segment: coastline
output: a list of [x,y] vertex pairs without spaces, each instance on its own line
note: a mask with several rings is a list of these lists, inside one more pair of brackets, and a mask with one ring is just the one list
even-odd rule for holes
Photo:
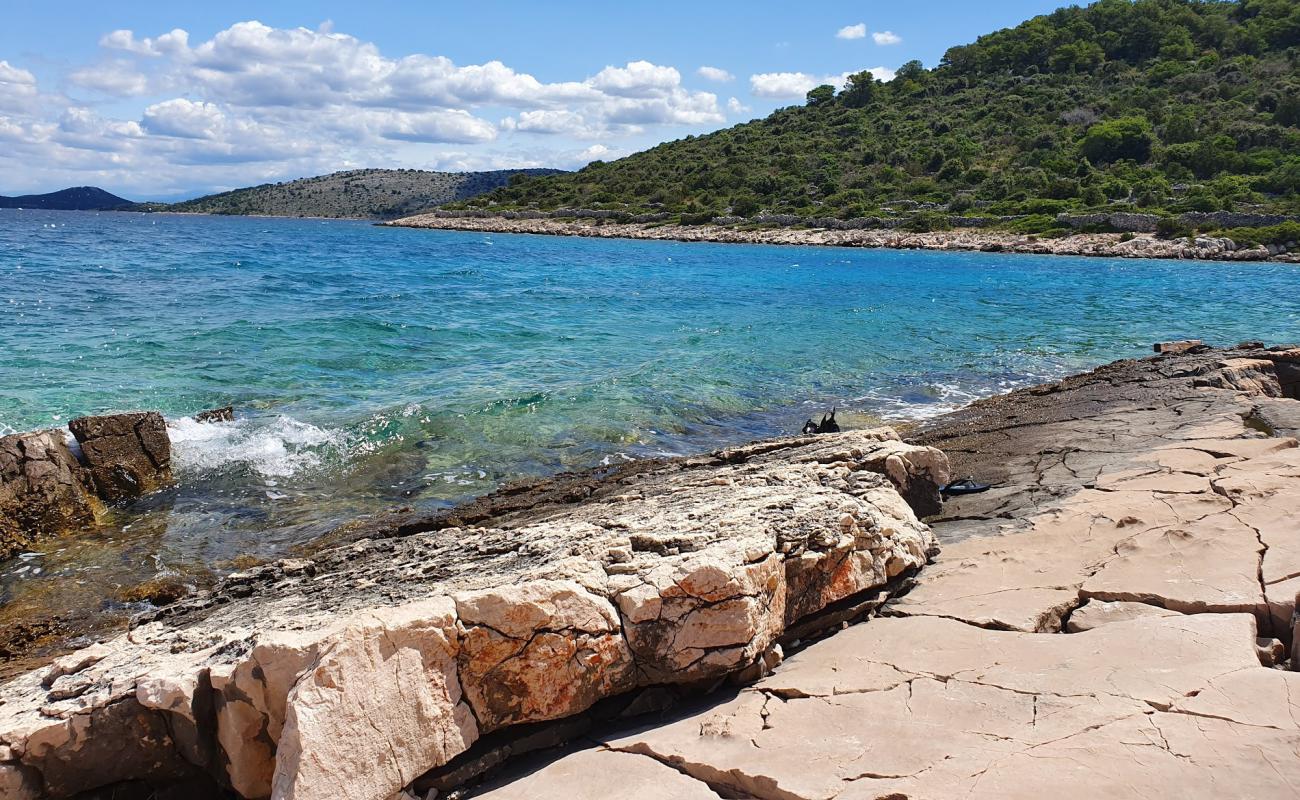
[[[764,780],[820,783],[795,797],[828,797],[844,784],[867,780],[875,796],[973,790],[989,768],[987,728],[1005,752],[981,797],[1005,797],[1007,785],[1027,786],[1031,797],[1060,779],[1016,755],[1069,741],[1065,755],[1087,762],[1080,781],[1096,796],[1114,796],[1105,764],[1123,764],[1134,737],[1154,725],[1160,786],[1196,785],[1225,770],[1234,781],[1269,778],[1259,797],[1293,784],[1264,768],[1300,742],[1292,654],[1298,560],[1289,535],[1300,465],[1300,348],[1249,344],[1117,362],[1059,381],[992,397],[926,423],[905,440],[885,429],[765,441],[699,456],[561,476],[480,499],[477,507],[438,520],[401,512],[361,527],[331,549],[238,572],[213,590],[137,617],[130,631],[5,683],[0,716],[0,784],[26,800],[125,785],[233,789],[237,796],[375,797],[461,790],[509,758],[576,739],[601,772],[628,753],[684,790],[699,783],[740,796]],[[509,767],[485,797],[545,796],[552,780],[566,786],[572,757],[549,752],[544,769]],[[995,487],[936,506],[939,485],[967,473]],[[845,740],[883,743],[869,754],[835,748]],[[730,747],[731,731],[751,731],[751,745]],[[309,751],[348,753],[348,759],[308,759]],[[902,733],[906,765],[887,744]],[[1180,755],[1159,747],[1166,728]],[[1117,779],[1131,782],[1146,773],[1125,768]],[[955,708],[967,725],[947,728]],[[745,688],[714,692],[723,680]]]
[[1227,261],[1261,261],[1300,264],[1300,253],[1292,252],[1273,255],[1264,247],[1230,249],[1228,240],[1199,237],[1190,244],[1184,239],[1160,239],[1151,234],[1078,233],[1056,239],[984,229],[963,229],[918,233],[884,229],[836,230],[813,228],[777,228],[747,229],[715,225],[691,226],[656,223],[600,223],[596,220],[512,219],[501,217],[446,217],[429,213],[378,223],[378,226],[475,232],[737,244],[854,247],[874,249],[911,249],[1120,258],[1184,259]]

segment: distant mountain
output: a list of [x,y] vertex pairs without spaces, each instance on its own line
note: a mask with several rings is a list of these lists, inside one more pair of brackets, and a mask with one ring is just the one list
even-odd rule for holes
[[132,202],[96,187],[74,187],[45,194],[16,196],[12,197],[0,196],[0,208],[48,209],[53,210],[108,210],[131,206]]
[[139,209],[213,214],[382,219],[406,216],[450,202],[470,199],[484,193],[510,185],[512,177],[519,175],[534,177],[552,175],[563,171],[550,169],[527,169],[456,173],[400,169],[365,169],[333,173],[328,175],[239,189],[172,204],[140,204]]

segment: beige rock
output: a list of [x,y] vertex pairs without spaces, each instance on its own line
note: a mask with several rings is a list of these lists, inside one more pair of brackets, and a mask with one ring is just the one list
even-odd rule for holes
[[599,699],[621,693],[635,685],[634,665],[613,604],[572,582],[538,581],[456,596],[455,605],[463,632],[459,654],[460,672],[471,705],[484,733],[518,722],[555,719],[584,711]]
[[719,796],[702,783],[647,757],[606,750],[592,749],[571,754],[507,784],[478,793],[474,796],[488,800],[572,800],[576,797],[607,798],[625,797],[643,800],[717,800]]
[[899,494],[897,480],[922,489],[943,474],[942,453],[899,443],[895,434],[877,431],[777,442],[724,456],[702,457],[636,476],[616,494],[583,504],[540,511],[508,528],[452,529],[362,541],[314,553],[310,562],[285,560],[231,575],[215,593],[181,600],[95,651],[71,658],[56,686],[41,687],[39,674],[6,683],[0,711],[0,739],[12,765],[56,794],[87,790],[118,780],[165,779],[207,769],[245,798],[387,798],[429,769],[448,763],[485,731],[579,714],[598,699],[649,684],[715,681],[732,674],[753,681],[780,662],[776,640],[789,624],[924,564],[935,549],[934,537]]
[[97,663],[107,656],[111,651],[101,643],[96,643],[71,654],[56,659],[45,671],[41,681],[42,686],[48,687],[61,677],[76,674]]
[[914,590],[890,606],[894,613],[935,615],[966,620],[979,626],[1029,631],[1060,631],[1062,618],[1079,603],[1079,589],[1090,575],[1113,558],[1118,544],[1146,531],[1156,531],[1231,509],[1232,501],[1211,492],[1168,495],[1151,491],[1110,491],[1082,490],[1068,498],[1056,508],[1029,518],[1027,530],[990,537],[975,537],[945,547],[941,559],[925,571]]
[[476,722],[462,698],[456,667],[457,640],[455,603],[445,597],[375,612],[370,619],[358,620],[332,635],[287,697],[287,714],[276,754],[272,796],[285,799],[334,797],[358,800],[385,798],[400,790],[434,764],[443,764],[469,747],[477,737]]
[[1116,543],[1116,555],[1083,584],[1081,596],[1100,600],[1145,602],[1183,613],[1226,612],[1247,612],[1255,614],[1266,625],[1269,615],[1259,578],[1259,566],[1263,549],[1254,531],[1229,512],[1210,516],[1179,526],[1141,533]]
[[1110,623],[1126,621],[1143,617],[1153,617],[1174,616],[1181,613],[1145,603],[1136,602],[1092,600],[1071,612],[1065,629],[1070,633],[1078,633],[1090,630]]
[[[1129,753],[1131,739],[1109,733],[1134,727],[1156,731],[1148,721],[1153,705],[1167,707],[1222,677],[1260,669],[1242,640],[1254,634],[1249,615],[1209,615],[1196,617],[1144,618],[1066,637],[987,631],[949,620],[929,618],[877,619],[818,643],[789,659],[773,676],[728,703],[668,725],[612,738],[608,743],[614,749],[649,755],[712,785],[757,797],[1015,797],[1042,796],[1051,783],[1029,756],[1096,731],[1106,731],[1083,756],[1102,776],[1076,777],[1082,787],[1142,779]],[[1170,757],[1167,787],[1213,774]],[[1233,774],[1260,769],[1266,758],[1240,747]],[[1249,778],[1248,785],[1276,789],[1286,785],[1284,778]],[[1255,743],[1287,744],[1272,731],[1255,739]],[[1254,738],[1253,729],[1236,725],[1232,734]],[[997,776],[996,791],[983,786],[989,775]],[[798,690],[816,686],[821,691],[812,697]],[[1008,778],[1025,775],[1024,787]]]

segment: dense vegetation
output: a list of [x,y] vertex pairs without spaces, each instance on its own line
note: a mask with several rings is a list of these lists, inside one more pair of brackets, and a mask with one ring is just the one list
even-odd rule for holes
[[322,176],[240,189],[173,204],[148,204],[144,209],[216,214],[385,219],[412,214],[453,201],[467,199],[506,185],[514,175],[541,176],[555,174],[557,170],[535,169],[456,173],[401,169],[394,170],[367,169],[340,172]]
[[898,201],[932,202],[957,213],[1044,215],[1069,210],[1213,211],[1218,210],[1300,212],[1300,4],[1295,0],[1103,0],[1085,8],[1069,7],[949,50],[934,70],[909,62],[886,84],[860,73],[844,87],[821,86],[809,93],[806,105],[782,109],[765,118],[711,134],[674,141],[611,163],[596,162],[578,172],[543,178],[516,178],[509,187],[459,205],[474,208],[580,208],[671,212],[687,223],[723,215],[752,216],[761,212],[847,218],[876,215]]

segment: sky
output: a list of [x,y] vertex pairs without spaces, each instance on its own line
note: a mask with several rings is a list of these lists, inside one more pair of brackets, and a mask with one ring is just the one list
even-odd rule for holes
[[134,200],[171,200],[249,185],[360,167],[468,170],[532,167],[578,168],[595,159],[612,160],[666,141],[735,125],[801,101],[809,88],[867,68],[886,81],[898,66],[915,58],[933,67],[947,48],[1055,8],[1060,0],[933,0],[794,3],[657,0],[653,2],[410,2],[307,0],[197,2],[0,0],[0,194],[34,193],[90,184]]

